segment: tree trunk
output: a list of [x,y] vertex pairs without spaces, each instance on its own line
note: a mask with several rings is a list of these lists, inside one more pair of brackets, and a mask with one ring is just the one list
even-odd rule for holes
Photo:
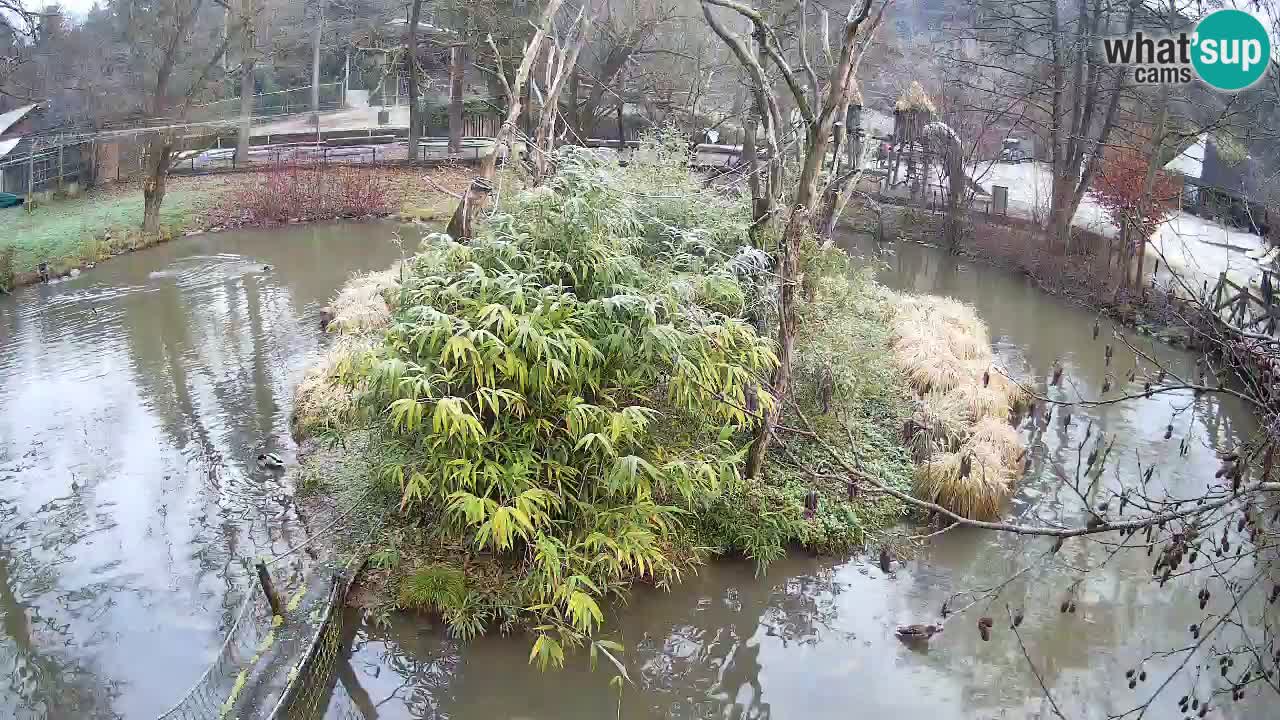
[[625,151],[626,147],[625,119],[624,118],[625,107],[624,96],[624,83],[622,75],[619,73],[617,90],[618,98],[616,116],[618,139],[619,156],[621,159],[621,153]]
[[490,151],[481,161],[479,177],[473,182],[467,193],[454,211],[449,227],[458,232],[457,240],[469,239],[477,215],[488,192],[485,187],[492,188],[492,182],[496,175],[496,166],[499,149],[507,144],[521,114],[522,106],[521,100],[522,92],[526,89],[531,66],[540,51],[541,45],[563,0],[548,0],[538,27],[526,48],[524,57],[516,73],[514,85],[507,88],[508,113],[503,125],[499,128]]
[[448,151],[451,156],[455,156],[461,153],[463,126],[463,82],[465,70],[465,46],[458,44],[451,46],[450,76],[449,134]]
[[146,235],[154,235],[160,232],[160,211],[166,189],[166,182],[172,147],[167,131],[155,133],[149,140],[146,149],[146,174],[143,185],[144,203],[144,212],[142,230]]
[[554,69],[553,79],[544,95],[536,141],[534,164],[535,170],[535,182],[540,182],[550,173],[550,156],[554,148],[555,135],[554,130],[560,95],[565,87],[566,81],[575,71],[577,59],[586,40],[588,24],[594,19],[594,15],[588,17],[585,6],[579,10],[571,47],[560,54],[559,66]]
[[801,241],[809,226],[809,217],[805,208],[797,205],[793,211],[783,236],[780,275],[778,341],[778,365],[772,377],[772,391],[779,406],[766,414],[750,449],[747,470],[748,477],[763,477],[764,464],[769,446],[781,412],[781,405],[785,403],[790,389],[792,357],[794,351],[796,318],[795,309],[795,295],[799,272],[798,258]]
[[756,143],[756,137],[763,110],[755,100],[751,100],[743,128],[741,162],[745,167],[752,206],[752,223],[749,234],[753,247],[763,248],[762,232],[768,212],[766,198],[762,188],[761,170]]
[[[1152,197],[1156,176],[1162,165],[1163,146],[1168,118],[1170,89],[1168,84],[1161,84],[1158,96],[1156,123],[1152,131],[1151,148],[1140,197],[1154,210],[1155,204]],[[1140,203],[1138,210],[1138,227],[1140,235],[1137,250],[1137,273],[1134,285],[1135,289],[1145,289],[1144,273],[1145,259],[1145,249],[1150,236],[1146,231],[1147,223]],[[1169,17],[1170,31],[1176,22],[1177,12],[1174,0],[1169,1]]]
[[316,115],[316,126],[318,135],[318,114],[320,110],[320,99],[319,90],[321,45],[324,16],[324,0],[319,0],[318,7],[318,15],[313,38],[312,78],[311,97],[312,112]]
[[408,90],[409,112],[409,125],[407,159],[415,162],[419,157],[420,150],[421,122],[418,86],[418,28],[420,20],[422,0],[413,0],[410,14],[407,43],[409,80]]
[[576,70],[571,73],[569,81],[566,120],[577,144],[585,144],[589,130],[583,126],[579,110],[579,74]]
[[778,404],[771,412],[766,412],[750,451],[747,470],[748,477],[761,477],[768,448],[781,413],[781,407],[789,396],[796,322],[795,292],[800,280],[798,262],[803,238],[812,228],[812,208],[817,196],[817,180],[825,158],[831,127],[831,112],[807,130],[808,138],[804,144],[802,168],[790,215],[782,236],[779,281],[778,365],[772,377],[772,390]]
[[1050,0],[1045,11],[1049,16],[1050,28],[1051,75],[1050,132],[1052,178],[1051,179],[1049,217],[1046,224],[1051,238],[1051,247],[1066,247],[1070,220],[1065,214],[1065,189],[1067,182],[1066,174],[1069,161],[1065,154],[1062,120],[1063,112],[1063,97],[1065,90],[1065,66],[1057,0]]
[[237,165],[247,163],[250,144],[252,116],[255,84],[254,79],[255,65],[254,0],[243,0],[241,13],[242,33],[242,48],[240,68],[241,77],[240,82],[240,123],[234,160]]

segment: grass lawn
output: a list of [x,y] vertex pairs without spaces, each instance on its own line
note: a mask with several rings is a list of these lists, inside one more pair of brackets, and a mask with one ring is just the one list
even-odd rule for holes
[[21,207],[0,211],[0,255],[11,249],[11,271],[17,278],[34,272],[40,262],[47,262],[51,272],[58,273],[106,258],[115,253],[138,248],[181,232],[204,210],[216,203],[228,186],[225,177],[172,179],[161,209],[162,232],[160,238],[145,239],[140,232],[143,209],[141,186],[114,187],[75,198],[60,199],[41,204],[30,212]]
[[[161,211],[161,235],[147,238],[140,231],[144,202],[140,184],[106,186],[79,197],[44,202],[30,212],[22,207],[0,210],[0,291],[34,280],[38,263],[47,262],[51,274],[58,274],[106,259],[115,254],[145,247],[169,239],[186,231],[236,226],[228,223],[240,201],[236,192],[254,187],[262,178],[257,173],[170,178]],[[403,219],[442,225],[447,221],[456,201],[449,193],[460,196],[470,181],[467,171],[457,168],[400,167],[380,169],[379,174],[387,184],[388,204]]]

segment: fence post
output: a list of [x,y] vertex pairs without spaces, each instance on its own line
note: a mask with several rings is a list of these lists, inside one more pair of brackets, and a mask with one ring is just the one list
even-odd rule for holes
[[61,192],[64,188],[64,178],[65,174],[64,169],[64,146],[60,139],[58,149],[58,161],[59,169],[58,190]]
[[264,560],[259,560],[256,565],[259,582],[271,608],[273,615],[277,615],[283,617],[280,600],[272,581]]

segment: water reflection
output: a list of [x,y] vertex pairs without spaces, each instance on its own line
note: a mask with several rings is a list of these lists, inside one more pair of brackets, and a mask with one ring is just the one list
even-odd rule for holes
[[288,420],[293,385],[326,340],[316,328],[318,309],[353,271],[386,267],[398,253],[386,225],[337,225],[187,238],[112,261],[67,283],[31,287],[0,301],[0,644],[0,672],[8,670],[0,714],[21,717],[155,717],[202,674],[238,601],[244,564],[252,557],[296,544],[305,531],[290,502],[291,488],[255,468],[252,459],[264,449],[291,456]]
[[[1069,540],[1051,563],[1039,564],[1052,541],[956,529],[940,537],[889,577],[860,559],[788,558],[759,579],[745,563],[716,562],[668,593],[639,589],[626,607],[613,610],[611,630],[629,647],[628,662],[637,684],[621,694],[621,718],[826,718],[877,717],[945,719],[1054,717],[1040,685],[1041,679],[1070,718],[1103,718],[1128,711],[1148,697],[1182,657],[1150,659],[1144,667],[1153,680],[1130,691],[1123,673],[1151,654],[1187,645],[1187,625],[1204,620],[1191,583],[1153,584],[1145,553],[1116,553],[1105,541]],[[421,617],[399,617],[388,630],[362,624],[354,640],[351,666],[377,715],[335,702],[328,717],[426,718],[602,718],[619,713],[609,666],[592,672],[582,656],[561,672],[546,675],[527,665],[528,638],[487,637],[461,648]],[[1026,522],[1081,523],[1084,500],[1063,479],[1075,478],[1087,427],[1115,439],[1114,453],[1127,460],[1095,490],[1135,482],[1142,470],[1155,465],[1150,490],[1177,496],[1200,491],[1219,465],[1213,450],[1231,446],[1256,428],[1251,417],[1231,398],[1186,393],[1072,412],[1073,422],[1024,431],[1033,463],[1008,511]],[[894,288],[953,296],[975,305],[988,325],[1001,365],[1059,399],[1096,398],[1109,373],[1115,387],[1128,386],[1127,372],[1136,366],[1139,384],[1150,363],[1118,344],[1109,366],[1102,350],[1112,328],[1103,320],[1102,340],[1092,340],[1093,315],[1047,296],[1025,278],[963,261],[915,244],[892,245],[888,256],[848,239],[852,250],[884,263],[879,278]],[[922,650],[905,646],[892,635],[896,624],[930,621],[957,591],[986,589],[1015,575],[996,601],[984,601]],[[1172,682],[1147,717],[1174,717],[1177,698],[1197,683],[1203,698],[1211,683],[1192,672]],[[1190,355],[1137,338],[1143,351],[1180,374],[1193,371]],[[1265,699],[1251,694],[1244,703],[1216,704],[1215,717],[1268,718]],[[984,614],[994,619],[995,635],[983,643],[972,623]],[[1055,360],[1065,366],[1065,387],[1048,389],[1045,381]],[[1012,611],[1025,612],[1021,645],[1008,629]],[[1065,597],[1075,601],[1076,613],[1059,612]],[[1178,446],[1185,438],[1189,454],[1178,459]],[[1229,576],[1249,569],[1220,567]],[[1260,608],[1248,608],[1246,617],[1259,618]]]

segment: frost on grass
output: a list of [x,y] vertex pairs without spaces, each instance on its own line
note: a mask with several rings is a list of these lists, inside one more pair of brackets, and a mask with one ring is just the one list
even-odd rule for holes
[[292,424],[295,437],[302,438],[319,430],[339,428],[355,409],[355,392],[341,381],[354,370],[354,364],[380,340],[379,333],[390,323],[391,305],[399,289],[400,268],[398,263],[389,269],[352,278],[342,289],[329,306],[333,318],[327,330],[339,336],[320,361],[307,370],[296,389]]

